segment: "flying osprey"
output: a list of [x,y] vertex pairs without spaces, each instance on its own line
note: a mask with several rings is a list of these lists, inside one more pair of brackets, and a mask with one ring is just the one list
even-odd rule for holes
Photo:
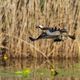
[[36,38],[29,37],[29,38],[31,41],[35,41],[41,39],[52,39],[57,42],[58,41],[62,41],[66,39],[68,37],[72,39],[75,39],[75,36],[68,35],[68,31],[64,28],[62,29],[54,27],[55,28],[45,27],[41,26],[43,25],[40,25],[36,26],[36,28],[40,28],[42,31],[42,33]]

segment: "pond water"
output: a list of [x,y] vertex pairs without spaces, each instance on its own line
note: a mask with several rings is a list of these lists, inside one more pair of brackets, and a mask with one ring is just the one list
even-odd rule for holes
[[[0,80],[80,80],[80,64],[79,60],[72,60],[74,59],[70,60],[50,60],[46,59],[48,60],[40,59],[41,60],[35,59],[7,59],[9,60],[4,61],[6,60],[0,60]],[[56,71],[56,75],[55,73]]]

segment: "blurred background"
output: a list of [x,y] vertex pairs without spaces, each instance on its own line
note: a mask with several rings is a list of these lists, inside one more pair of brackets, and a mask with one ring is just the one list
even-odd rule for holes
[[[33,71],[33,75],[27,80],[80,80],[80,63],[79,59],[80,55],[80,15],[80,0],[0,0],[0,80],[26,80],[26,78],[24,77],[14,76],[16,77],[10,77],[15,75],[13,73],[11,76],[11,72],[14,73],[15,71],[19,71],[28,68],[32,71]],[[76,39],[74,40],[73,40],[69,38],[63,41],[59,42],[54,42],[53,40],[47,39],[43,39],[33,42],[29,40],[29,36],[36,38],[37,37],[41,34],[41,30],[40,29],[36,29],[36,25],[41,25],[45,26],[52,27],[54,28],[55,26],[62,29],[64,26],[67,29],[69,34],[74,35],[75,35]],[[55,76],[53,74],[53,78],[41,77],[38,77],[35,72],[34,70],[38,69],[36,68],[42,69],[43,72],[45,72],[44,69],[46,68],[49,70],[52,68],[53,70],[57,71],[58,74]],[[50,74],[48,73],[50,72],[48,70],[47,75]],[[53,69],[52,67],[53,65],[54,67]]]
[[[80,54],[79,49],[80,45],[80,35],[79,37],[80,31],[79,32],[80,28],[80,0],[0,0],[0,47],[1,49],[4,48],[6,49],[5,52],[8,56],[13,57],[17,57],[19,58],[24,57],[28,57],[28,56],[37,58],[39,57],[41,58],[46,56],[48,59],[49,57],[56,58],[78,58]],[[41,33],[41,31],[40,29],[36,29],[36,25],[38,25],[40,24],[44,26],[54,27],[55,26],[58,28],[63,28],[64,26],[67,27],[68,32],[72,35],[74,35],[76,36],[76,40],[74,40],[68,39],[62,42],[53,42],[53,40],[39,40],[35,42],[31,42],[29,39],[29,36],[36,37]]]

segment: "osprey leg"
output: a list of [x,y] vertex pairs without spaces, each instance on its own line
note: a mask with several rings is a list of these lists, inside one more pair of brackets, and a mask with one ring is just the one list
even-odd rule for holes
[[44,38],[45,36],[46,38],[46,34],[43,32],[41,35],[36,38],[29,37],[30,40],[33,41]]

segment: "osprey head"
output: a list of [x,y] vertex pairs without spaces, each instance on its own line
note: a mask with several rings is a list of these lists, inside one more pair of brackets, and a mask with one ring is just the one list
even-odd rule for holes
[[38,26],[35,27],[37,28],[43,28],[43,26],[42,25],[38,25]]

